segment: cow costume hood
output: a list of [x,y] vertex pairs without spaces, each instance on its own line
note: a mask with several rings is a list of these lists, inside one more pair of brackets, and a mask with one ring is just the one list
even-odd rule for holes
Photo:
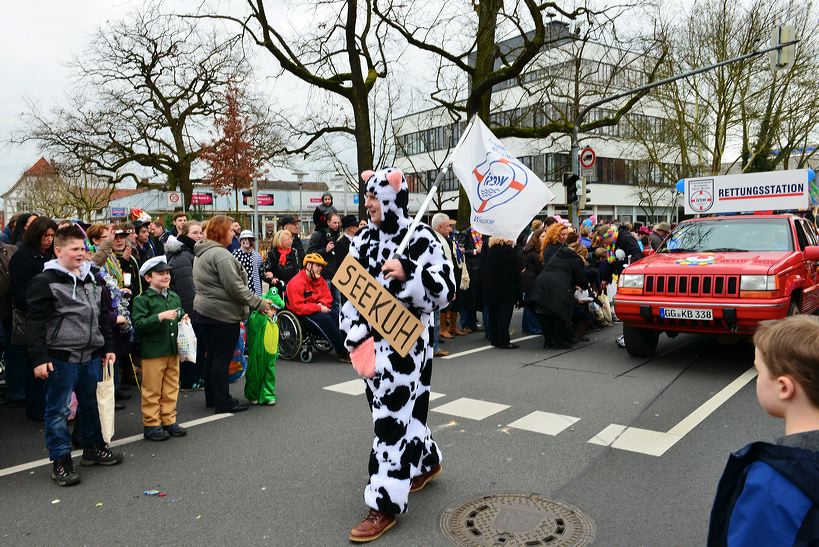
[[366,191],[374,194],[381,204],[382,216],[381,225],[377,227],[370,221],[370,226],[388,234],[395,234],[411,224],[412,220],[409,215],[408,209],[409,195],[407,182],[401,170],[391,167],[374,171],[365,171],[361,175],[366,184]]

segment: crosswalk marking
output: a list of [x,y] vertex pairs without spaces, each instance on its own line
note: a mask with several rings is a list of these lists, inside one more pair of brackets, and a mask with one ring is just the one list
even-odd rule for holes
[[580,420],[580,418],[547,412],[541,411],[535,411],[517,420],[508,424],[508,427],[554,436],[557,435]]
[[479,421],[509,408],[509,405],[502,404],[479,400],[468,398],[461,398],[432,409],[433,413],[434,412],[457,416],[474,420]]
[[324,387],[322,388],[326,390],[351,395],[355,396],[365,394],[365,384],[362,378],[352,380]]

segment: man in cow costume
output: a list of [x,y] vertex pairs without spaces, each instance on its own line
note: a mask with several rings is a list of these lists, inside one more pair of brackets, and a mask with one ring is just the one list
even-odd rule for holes
[[366,391],[373,418],[375,436],[369,462],[370,478],[364,492],[364,503],[370,507],[368,516],[350,531],[349,539],[354,542],[368,542],[376,539],[395,525],[395,515],[406,511],[409,492],[418,491],[441,473],[441,453],[426,425],[429,403],[433,348],[430,342],[433,331],[432,319],[434,311],[444,307],[455,293],[453,271],[433,230],[421,223],[413,233],[406,249],[400,256],[392,259],[413,220],[408,215],[409,192],[401,170],[387,167],[377,172],[367,171],[361,175],[366,182],[366,205],[370,218],[369,224],[357,233],[348,252],[427,327],[405,357],[401,357],[377,331],[369,325],[349,301],[342,308],[340,321],[342,334],[355,368],[366,380]]

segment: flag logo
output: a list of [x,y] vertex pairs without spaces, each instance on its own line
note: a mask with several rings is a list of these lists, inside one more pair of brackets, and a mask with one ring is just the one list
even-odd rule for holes
[[478,213],[483,213],[508,202],[517,197],[526,186],[528,181],[528,176],[521,166],[514,160],[499,155],[493,152],[488,152],[483,162],[472,171],[477,183],[475,187],[478,198],[477,203],[473,205],[473,210]]
[[464,131],[450,159],[453,172],[461,183],[470,202],[470,223],[479,233],[514,240],[536,215],[540,213],[549,201],[554,200],[554,195],[540,179],[511,153],[492,133],[476,115]]

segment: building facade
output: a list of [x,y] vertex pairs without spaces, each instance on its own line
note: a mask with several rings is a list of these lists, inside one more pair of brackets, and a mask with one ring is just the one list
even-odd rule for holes
[[[624,115],[616,125],[599,127],[592,132],[580,134],[580,149],[591,148],[597,157],[594,165],[582,172],[591,190],[590,202],[580,216],[596,214],[598,218],[650,222],[674,219],[678,197],[674,191],[674,183],[679,179],[678,150],[673,145],[675,134],[672,121],[665,119],[649,97],[643,99],[637,108]],[[550,122],[563,120],[571,127],[576,107],[646,83],[637,56],[587,41],[579,52],[566,24],[553,22],[551,32],[555,35],[565,34],[565,40],[555,39],[519,78],[507,81],[493,89],[491,120],[484,120],[490,128],[494,125],[508,125],[535,129]],[[452,113],[439,107],[398,118],[396,135],[397,165],[407,173],[412,191],[425,192],[454,148],[467,124],[464,119],[452,123]],[[503,138],[505,146],[547,185],[556,197],[543,211],[543,215],[566,215],[568,210],[561,176],[570,170],[570,140],[567,135],[553,134],[546,138]],[[444,182],[441,198],[436,200],[440,209],[451,212],[457,209],[458,181],[450,173]],[[653,139],[666,139],[668,152],[658,161],[648,161],[645,149],[638,143],[647,136]],[[583,122],[588,123],[613,115],[618,103],[591,110]],[[512,53],[523,42],[518,39],[499,43],[498,47]],[[575,83],[580,91],[573,95]]]

